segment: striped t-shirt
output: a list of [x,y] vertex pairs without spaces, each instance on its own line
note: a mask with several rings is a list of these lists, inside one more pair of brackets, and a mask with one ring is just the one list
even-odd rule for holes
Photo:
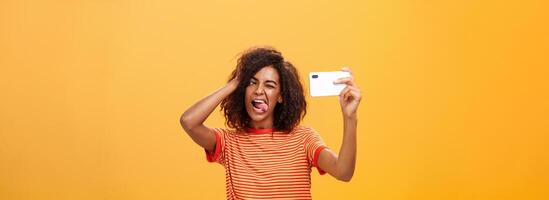
[[320,153],[326,147],[319,134],[309,127],[297,126],[292,132],[278,132],[272,129],[247,129],[243,131],[238,131],[231,129],[215,128],[216,138],[215,151],[206,153],[208,162],[216,162],[224,166],[226,173],[226,191],[227,199],[311,199],[310,189],[311,185],[310,174],[313,166],[317,168],[320,174],[325,174],[317,165],[317,160]]

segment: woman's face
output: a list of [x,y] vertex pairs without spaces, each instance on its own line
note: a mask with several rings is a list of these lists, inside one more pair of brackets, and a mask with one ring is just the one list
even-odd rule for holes
[[266,66],[257,72],[250,80],[245,92],[245,103],[247,112],[251,119],[251,124],[252,128],[272,128],[273,122],[274,109],[277,103],[282,103],[282,98],[280,92],[280,88],[279,75],[276,69],[271,66]]

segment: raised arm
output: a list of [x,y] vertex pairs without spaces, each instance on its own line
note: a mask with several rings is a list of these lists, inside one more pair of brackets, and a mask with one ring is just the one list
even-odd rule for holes
[[[346,182],[350,181],[354,173],[356,160],[357,114],[356,112],[361,99],[361,93],[356,85],[352,76],[350,77],[337,80],[336,83],[344,83],[348,85],[340,94],[339,98],[343,116],[343,139],[339,154],[337,155],[329,149],[324,149],[320,154],[318,160],[318,166],[325,171],[337,179]],[[344,68],[343,71],[351,71],[347,68]]]
[[196,143],[201,146],[205,149],[209,151],[214,151],[216,141],[213,129],[208,127],[203,124],[206,119],[221,102],[222,100],[230,94],[236,89],[238,85],[238,79],[233,79],[223,87],[211,94],[205,97],[193,105],[189,108],[182,114],[180,118],[180,122],[182,126],[185,131],[192,139]]

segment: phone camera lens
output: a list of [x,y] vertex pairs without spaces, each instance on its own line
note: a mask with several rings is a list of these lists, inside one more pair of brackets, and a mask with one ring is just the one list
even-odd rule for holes
[[318,78],[318,75],[312,75],[312,78]]

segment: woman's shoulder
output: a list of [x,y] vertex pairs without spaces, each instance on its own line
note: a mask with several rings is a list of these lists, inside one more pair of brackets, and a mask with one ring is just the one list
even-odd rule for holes
[[320,138],[320,135],[316,130],[309,126],[305,126],[299,125],[294,128],[292,132],[293,137],[301,138],[304,141],[314,141],[317,139],[315,138]]
[[302,134],[307,134],[316,133],[316,132],[312,127],[304,125],[299,125],[295,127],[294,128],[292,131],[293,133]]

